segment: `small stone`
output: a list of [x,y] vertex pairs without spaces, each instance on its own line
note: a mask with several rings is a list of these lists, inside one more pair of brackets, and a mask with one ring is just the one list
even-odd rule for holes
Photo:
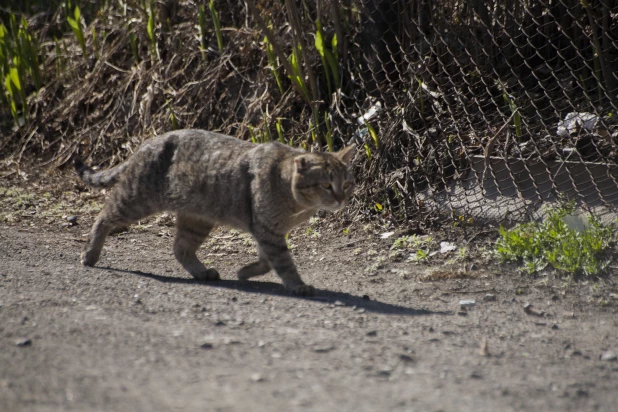
[[264,377],[259,373],[255,373],[251,375],[250,379],[254,382],[262,382],[264,381]]
[[556,324],[552,324],[551,329],[555,330],[559,329],[558,325]]
[[71,215],[66,218],[68,222],[72,225],[76,225],[77,223],[77,216],[73,215]]
[[606,351],[600,355],[600,360],[605,361],[614,361],[618,360],[618,357],[615,352],[611,351]]
[[459,305],[463,308],[470,308],[475,306],[476,304],[475,300],[469,299],[465,299],[467,300],[461,300],[459,301]]
[[405,363],[413,363],[414,361],[414,359],[410,356],[406,354],[400,354],[399,357],[400,361],[401,361]]
[[540,311],[535,308],[529,303],[525,303],[524,306],[524,310],[526,314],[536,316],[542,317],[546,314],[542,311]]
[[479,350],[479,354],[482,356],[489,356],[489,352],[488,347],[487,337],[483,337],[482,341],[481,342]]
[[15,341],[15,345],[19,347],[22,347],[31,346],[32,342],[32,340],[28,338],[23,338]]
[[478,372],[476,371],[474,371],[469,374],[470,378],[475,379],[482,379],[482,375]]
[[366,336],[374,337],[377,336],[377,331],[373,330],[374,331],[370,331],[366,333]]
[[329,352],[335,349],[335,347],[331,345],[320,345],[322,346],[317,346],[313,348],[313,351],[317,353],[324,353]]
[[496,296],[493,294],[487,294],[483,297],[483,301],[488,302],[492,301],[496,301]]
[[346,306],[346,304],[338,300],[337,299],[334,303],[335,306]]
[[206,341],[201,344],[200,345],[201,348],[206,349],[212,349],[214,346],[212,342]]

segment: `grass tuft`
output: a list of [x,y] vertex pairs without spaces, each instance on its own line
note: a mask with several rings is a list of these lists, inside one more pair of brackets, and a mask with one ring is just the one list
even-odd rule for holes
[[509,230],[500,227],[499,232],[501,236],[496,245],[496,252],[503,261],[509,261],[520,262],[523,266],[523,270],[531,274],[542,270],[550,266],[563,273],[570,275],[579,275],[592,276],[602,273],[607,267],[609,263],[606,253],[613,240],[613,228],[609,226],[603,226],[595,216],[588,216],[588,226],[580,230],[572,228],[566,223],[565,218],[572,215],[575,209],[573,202],[548,211],[546,218],[541,223],[535,222],[520,224]]

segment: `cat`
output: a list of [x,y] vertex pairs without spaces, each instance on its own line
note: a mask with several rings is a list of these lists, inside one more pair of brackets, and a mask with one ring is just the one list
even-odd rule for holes
[[313,295],[316,289],[301,280],[286,243],[286,233],[308,219],[319,209],[335,211],[344,207],[355,186],[355,181],[349,166],[356,149],[352,144],[335,153],[310,153],[275,142],[255,144],[215,132],[191,129],[184,129],[166,133],[147,140],[126,162],[105,171],[96,172],[76,157],[73,162],[76,172],[87,185],[106,188],[113,186],[93,226],[86,245],[81,255],[81,263],[86,266],[94,266],[98,261],[106,237],[114,228],[125,226],[158,212],[173,210],[176,214],[176,234],[173,249],[176,258],[186,271],[199,281],[219,280],[219,271],[204,266],[195,253],[216,224],[229,226],[252,234],[257,242],[259,260],[241,268],[236,275],[241,281],[265,274],[273,268],[281,279],[285,288],[295,295]]

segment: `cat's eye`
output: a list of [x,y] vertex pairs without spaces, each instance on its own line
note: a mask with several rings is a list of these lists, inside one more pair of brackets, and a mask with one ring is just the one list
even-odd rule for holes
[[324,189],[328,190],[332,189],[332,187],[331,183],[322,183],[321,185]]
[[345,190],[348,189],[351,185],[351,183],[346,181],[343,186],[344,191]]

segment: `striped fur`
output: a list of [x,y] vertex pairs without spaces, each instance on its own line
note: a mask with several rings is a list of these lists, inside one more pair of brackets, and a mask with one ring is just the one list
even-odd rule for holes
[[123,164],[102,172],[95,172],[78,159],[73,162],[77,173],[84,182],[95,187],[113,187],[91,231],[89,239],[82,254],[82,264],[92,266],[98,261],[106,237],[113,228],[127,225],[152,214],[163,211],[175,211],[177,231],[174,246],[175,257],[192,276],[199,280],[216,280],[220,276],[215,269],[205,267],[196,256],[196,252],[215,225],[226,225],[252,233],[258,244],[259,260],[240,269],[237,276],[242,280],[262,275],[274,268],[286,288],[296,294],[305,295],[312,294],[314,289],[301,280],[286,244],[285,235],[294,227],[305,221],[319,209],[337,210],[345,206],[354,186],[354,180],[348,166],[354,152],[353,145],[333,154],[321,153],[307,153],[276,142],[258,145],[213,132],[187,129],[168,133],[148,140]]

